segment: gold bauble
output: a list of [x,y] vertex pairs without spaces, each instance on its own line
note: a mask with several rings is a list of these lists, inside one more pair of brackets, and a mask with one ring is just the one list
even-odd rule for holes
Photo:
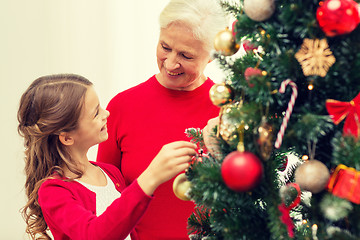
[[176,197],[177,197],[182,200],[187,201],[191,200],[190,199],[186,194],[189,190],[191,187],[191,182],[189,181],[188,180],[185,173],[181,173],[174,179],[173,186],[173,191]]
[[240,126],[244,123],[241,117],[241,108],[242,104],[238,102],[234,102],[236,103],[231,103],[226,105],[222,107],[222,113],[220,117],[219,129],[219,133],[223,140],[227,142],[230,146],[237,146],[237,145],[239,141],[239,130]]
[[326,186],[330,177],[330,174],[328,169],[325,164],[317,160],[308,160],[302,164],[296,169],[295,174],[295,182],[300,186],[301,190],[304,190],[309,191],[313,193],[318,193],[322,191]]
[[273,148],[273,129],[272,125],[265,121],[262,121],[257,129],[256,128],[254,133],[255,139],[255,141],[258,148],[259,153],[263,160],[267,160],[270,158]]
[[234,54],[239,50],[240,46],[240,45],[236,43],[236,40],[232,33],[232,31],[227,28],[226,29],[221,31],[216,35],[214,44],[215,50],[226,56],[230,56]]
[[220,107],[228,103],[232,102],[233,98],[233,92],[230,86],[225,84],[226,83],[222,83],[218,84],[214,84],[211,88],[209,92],[210,98],[213,104]]

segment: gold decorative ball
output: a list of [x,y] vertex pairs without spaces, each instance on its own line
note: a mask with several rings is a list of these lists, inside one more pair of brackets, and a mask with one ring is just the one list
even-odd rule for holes
[[258,128],[257,129],[256,128],[254,133],[256,145],[257,145],[259,153],[263,160],[267,160],[270,158],[273,148],[273,135],[274,133],[272,125],[265,121],[262,121]]
[[295,171],[295,182],[300,186],[301,190],[304,190],[309,191],[313,193],[318,193],[322,191],[326,186],[330,177],[330,174],[328,169],[325,164],[317,160],[309,160],[299,166]]
[[173,186],[173,191],[176,197],[177,197],[182,200],[187,201],[191,200],[190,199],[187,195],[186,193],[188,192],[191,187],[191,182],[189,181],[188,180],[185,174],[186,173],[181,173],[174,179]]
[[228,29],[230,28],[226,28],[226,29],[221,31],[216,35],[214,44],[215,50],[226,56],[230,56],[234,54],[239,50],[240,46],[236,41],[235,37],[233,35],[231,30]]
[[221,84],[216,84],[212,86],[209,92],[210,98],[213,104],[220,107],[224,105],[233,101],[233,92],[230,86],[223,83],[219,83]]
[[223,140],[227,142],[231,147],[237,146],[237,145],[239,141],[239,129],[240,127],[243,123],[242,117],[243,115],[241,109],[242,104],[238,102],[234,102],[236,103],[231,103],[224,106],[220,117],[219,130],[218,128],[219,133]]

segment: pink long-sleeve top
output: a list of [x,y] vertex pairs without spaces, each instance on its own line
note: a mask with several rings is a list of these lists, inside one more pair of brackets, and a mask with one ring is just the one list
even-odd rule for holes
[[96,216],[96,198],[95,193],[86,188],[80,183],[76,181],[72,181],[68,182],[56,175],[51,179],[46,180],[41,186],[38,192],[39,202],[46,222],[55,240],[65,240],[69,239],[78,240],[98,240],[125,239],[131,233],[132,240],[139,239],[133,229],[145,212],[152,198],[144,193],[136,181],[127,187],[122,176],[117,168],[109,164],[91,162],[95,165],[99,166],[110,178],[114,183],[117,190],[121,193],[121,197],[117,198],[100,216]]

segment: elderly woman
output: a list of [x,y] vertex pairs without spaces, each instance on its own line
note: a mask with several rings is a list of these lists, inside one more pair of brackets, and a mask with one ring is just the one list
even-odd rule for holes
[[[214,39],[217,33],[225,28],[227,24],[222,8],[215,1],[205,0],[171,0],[160,14],[160,34],[156,53],[159,72],[151,77],[146,81],[115,96],[109,103],[107,109],[110,113],[108,120],[108,126],[109,140],[99,145],[97,161],[111,163],[120,169],[127,183],[130,184],[145,170],[162,146],[168,143],[180,140],[189,140],[184,132],[188,127],[203,128],[207,123],[209,119],[218,116],[219,108],[213,105],[209,97],[209,91],[214,82],[204,75],[204,69],[211,60]],[[134,229],[142,240],[175,239],[189,239],[187,232],[187,220],[195,208],[193,202],[180,200],[174,194],[172,189],[173,179],[159,186],[153,195],[153,199],[146,213]]]

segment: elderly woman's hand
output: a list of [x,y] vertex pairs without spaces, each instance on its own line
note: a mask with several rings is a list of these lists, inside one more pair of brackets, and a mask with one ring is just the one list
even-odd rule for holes
[[214,130],[215,126],[217,126],[219,123],[219,117],[215,117],[215,118],[210,119],[207,124],[203,129],[203,135],[204,143],[209,153],[210,153],[215,156],[220,153],[220,149],[219,145],[218,140],[216,137],[216,134]]

